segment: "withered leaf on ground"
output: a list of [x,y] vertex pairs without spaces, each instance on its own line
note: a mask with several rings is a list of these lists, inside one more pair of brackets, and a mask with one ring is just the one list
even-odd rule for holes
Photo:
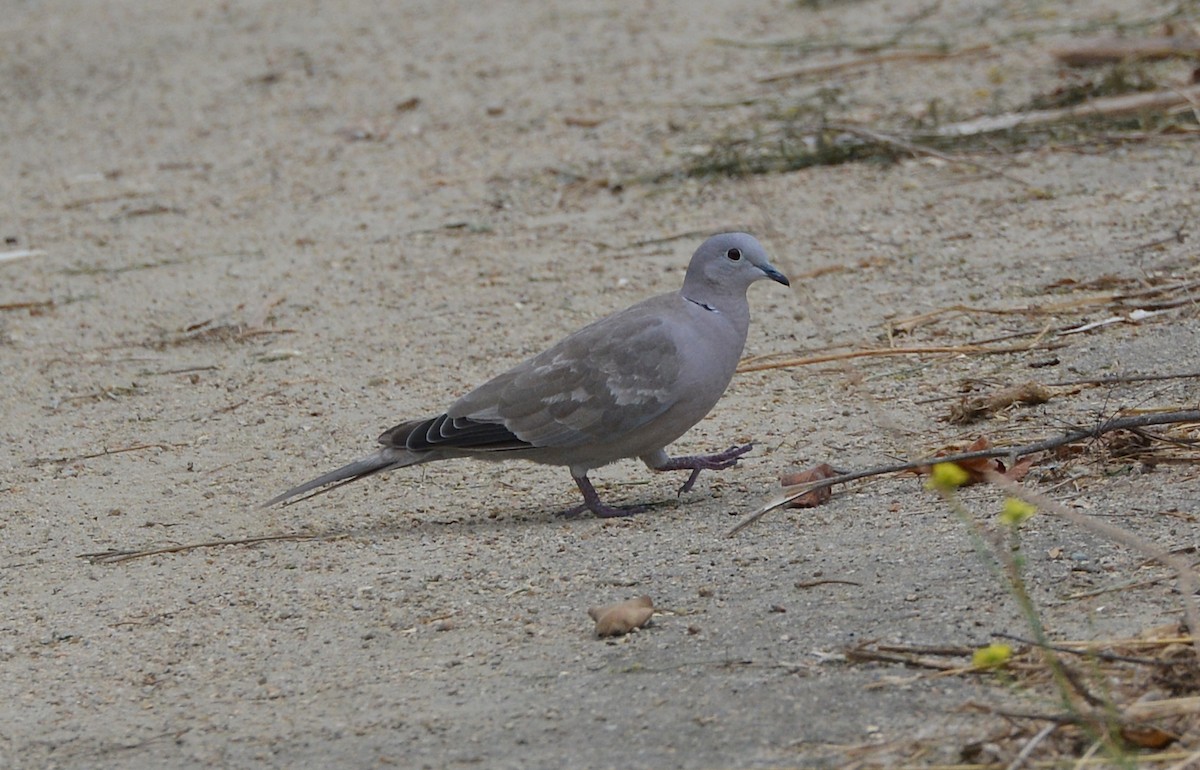
[[589,608],[588,614],[595,622],[595,633],[600,637],[624,635],[647,624],[655,612],[649,596],[641,596],[620,603]]
[[[826,462],[801,471],[785,475],[780,477],[780,482],[783,487],[798,486],[834,477],[842,474]],[[832,495],[832,487],[826,487],[808,492],[789,502],[785,507],[794,508],[804,508],[815,507],[829,500]]]
[[[968,473],[967,485],[983,482],[988,471],[1000,474],[1014,481],[1022,480],[1034,463],[1033,456],[1027,456],[1014,463],[1011,468],[998,458],[979,458],[971,460],[959,461],[956,464]],[[952,451],[945,449],[937,452],[935,456],[945,456],[951,454],[976,452],[990,449],[992,445],[986,436],[981,436],[966,447]],[[930,473],[930,466],[923,466],[917,469],[918,473],[924,475]]]
[[1152,725],[1128,725],[1121,728],[1121,737],[1130,744],[1139,748],[1159,750],[1165,748],[1172,743],[1178,740],[1179,736]]

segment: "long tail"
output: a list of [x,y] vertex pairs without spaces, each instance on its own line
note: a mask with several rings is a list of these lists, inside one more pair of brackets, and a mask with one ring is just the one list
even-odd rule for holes
[[386,448],[374,454],[351,463],[290,489],[262,504],[264,508],[295,498],[320,487],[327,487],[307,496],[316,496],[383,471],[424,462],[435,458],[417,456],[410,452]]

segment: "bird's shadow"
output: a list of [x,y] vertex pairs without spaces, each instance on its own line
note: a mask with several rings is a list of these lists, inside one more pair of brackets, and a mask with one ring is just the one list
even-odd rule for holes
[[236,538],[164,544],[128,549],[111,548],[104,551],[77,554],[93,564],[115,564],[145,557],[184,553],[189,551],[236,546],[256,548],[279,542],[355,540],[375,540],[416,535],[442,535],[452,528],[463,533],[485,534],[526,531],[552,524],[576,526],[593,523],[607,526],[614,522],[627,522],[629,526],[654,512],[679,508],[682,501],[675,497],[638,504],[641,509],[639,513],[623,517],[601,518],[588,514],[565,516],[563,511],[529,513],[528,507],[458,518],[430,518],[409,514],[391,512],[369,525],[347,528],[311,529],[250,535]]

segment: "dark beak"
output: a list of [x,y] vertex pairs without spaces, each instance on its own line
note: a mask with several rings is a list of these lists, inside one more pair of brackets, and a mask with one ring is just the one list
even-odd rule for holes
[[790,281],[784,274],[772,266],[761,266],[760,269],[772,280],[790,287]]

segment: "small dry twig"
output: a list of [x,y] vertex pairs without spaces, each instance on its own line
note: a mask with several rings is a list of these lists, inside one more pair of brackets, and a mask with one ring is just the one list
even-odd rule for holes
[[1076,41],[1056,47],[1051,52],[1056,59],[1067,66],[1078,67],[1092,66],[1105,63],[1128,61],[1153,61],[1176,57],[1200,58],[1200,38],[1192,36],[1160,36],[1137,39],[1109,38],[1097,38]]

